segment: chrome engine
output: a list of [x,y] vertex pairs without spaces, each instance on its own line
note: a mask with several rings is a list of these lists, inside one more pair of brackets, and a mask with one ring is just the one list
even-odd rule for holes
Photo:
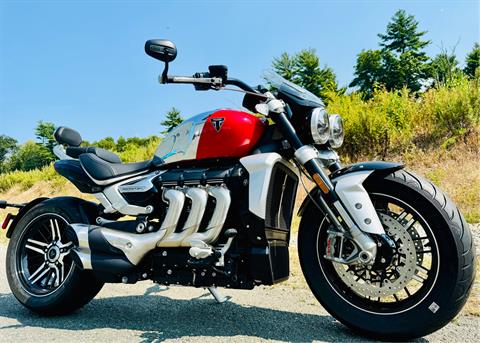
[[[209,165],[160,169],[120,181],[104,187],[101,193],[95,194],[101,203],[95,223],[72,223],[67,230],[68,238],[74,243],[70,255],[80,268],[92,270],[107,282],[133,282],[150,279],[163,284],[193,285],[197,287],[209,287],[213,285],[243,289],[249,289],[257,283],[272,284],[288,277],[288,250],[289,232],[298,178],[293,167],[276,153],[267,153],[248,156],[236,161],[218,161]],[[248,272],[239,277],[238,268]]]
[[[210,256],[213,252],[211,245],[217,241],[225,222],[231,201],[230,192],[224,185],[206,186],[199,186],[164,188],[162,198],[167,206],[166,213],[158,231],[139,234],[138,232],[126,232],[99,225],[73,224],[69,227],[75,232],[75,246],[72,250],[84,269],[92,269],[92,257],[94,250],[102,254],[108,254],[108,247],[103,246],[105,241],[111,246],[123,252],[130,264],[136,266],[148,252],[158,247],[191,247],[191,256],[197,258],[204,258]],[[209,196],[213,197],[215,206],[207,226],[200,232],[198,232],[207,207],[207,201]],[[181,228],[177,228],[180,218],[186,207],[187,198],[190,204],[188,211],[188,216]]]

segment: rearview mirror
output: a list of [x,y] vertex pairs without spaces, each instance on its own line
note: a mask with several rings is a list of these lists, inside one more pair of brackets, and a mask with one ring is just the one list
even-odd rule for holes
[[149,40],[145,43],[145,52],[150,56],[163,62],[168,63],[172,61],[176,58],[177,52],[176,47],[174,43],[168,40],[160,39],[155,39]]

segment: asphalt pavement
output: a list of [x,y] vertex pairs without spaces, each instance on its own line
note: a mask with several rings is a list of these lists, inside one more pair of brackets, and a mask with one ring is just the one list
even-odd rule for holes
[[[64,317],[42,317],[32,313],[19,304],[9,290],[5,274],[5,259],[6,245],[0,245],[0,342],[158,342],[162,341],[201,342],[253,342],[266,341],[299,342],[364,342],[368,340],[354,334],[330,316],[318,303],[307,289],[295,289],[286,286],[260,287],[252,291],[222,290],[224,294],[232,297],[228,303],[217,304],[207,290],[179,287],[161,287],[151,282],[140,282],[134,285],[106,285],[93,301],[77,312]],[[427,337],[417,340],[419,342],[480,342],[480,317],[460,316],[443,329]]]

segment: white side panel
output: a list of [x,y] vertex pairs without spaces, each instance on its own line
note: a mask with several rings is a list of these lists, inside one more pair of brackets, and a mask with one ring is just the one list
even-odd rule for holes
[[[132,191],[139,192],[148,190],[153,187],[152,180],[166,171],[156,171],[146,175],[131,177],[118,183],[108,186],[100,193],[94,194],[104,207],[106,213],[113,213],[117,211],[125,215],[131,215],[148,214],[153,211],[153,206],[142,207],[129,204],[121,194],[121,191],[125,192]],[[138,183],[129,184],[135,181]]]
[[265,153],[263,154],[257,154],[241,158],[240,162],[247,170],[249,174],[249,210],[260,218],[265,219],[266,215],[266,202],[273,166],[278,162],[282,163],[298,175],[298,173],[291,163],[284,159],[278,153]]
[[384,234],[385,232],[368,193],[363,186],[363,182],[373,171],[361,171],[347,174],[335,179],[336,183],[335,190],[346,209],[350,214],[360,229],[364,232],[376,234]]

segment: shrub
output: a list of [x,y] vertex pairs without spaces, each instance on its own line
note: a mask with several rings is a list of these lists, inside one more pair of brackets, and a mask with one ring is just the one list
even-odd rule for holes
[[16,186],[20,188],[20,190],[26,190],[33,186],[36,183],[40,181],[54,181],[54,184],[60,186],[66,183],[68,181],[54,171],[53,165],[49,165],[42,168],[28,171],[17,171],[5,173],[0,175],[0,192],[5,192]]
[[340,113],[344,119],[346,137],[344,146],[340,149],[349,159],[368,158],[384,158],[389,155],[403,153],[414,148],[430,149],[440,146],[448,147],[460,140],[469,136],[480,125],[480,77],[470,80],[463,77],[459,77],[447,85],[437,86],[418,96],[410,96],[406,90],[388,92],[383,89],[377,89],[370,100],[364,101],[358,93],[342,96],[332,94],[330,102],[327,109],[329,113]]

